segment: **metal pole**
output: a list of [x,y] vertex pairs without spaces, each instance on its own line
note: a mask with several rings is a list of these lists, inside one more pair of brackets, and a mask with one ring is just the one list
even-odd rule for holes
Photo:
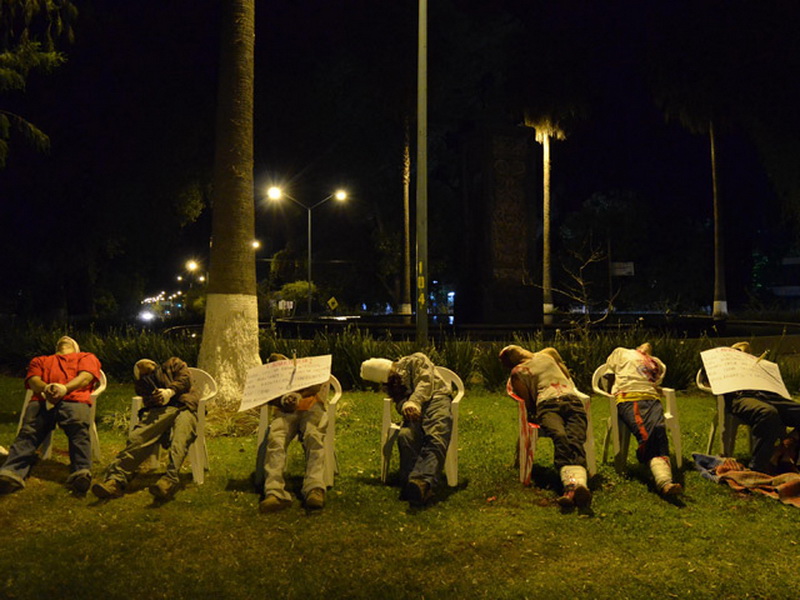
[[418,53],[418,81],[417,112],[418,130],[417,141],[416,236],[417,288],[416,337],[418,345],[425,346],[428,341],[428,317],[427,312],[428,284],[427,211],[427,65],[427,0],[419,0]]
[[312,255],[312,209],[307,207],[308,221],[308,250],[307,269],[308,289],[307,306],[309,319],[311,318],[312,302],[312,269],[311,265]]

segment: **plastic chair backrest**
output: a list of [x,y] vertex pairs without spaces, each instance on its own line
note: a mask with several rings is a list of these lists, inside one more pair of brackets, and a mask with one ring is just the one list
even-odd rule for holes
[[613,386],[615,377],[613,372],[609,371],[605,362],[594,371],[592,379],[592,388],[594,392],[600,395],[613,398],[614,397],[611,393]]
[[197,388],[200,392],[200,400],[205,401],[209,400],[217,394],[217,386],[216,382],[212,376],[204,370],[194,367],[189,367],[190,377],[191,375],[192,386]]
[[105,373],[101,369],[100,374],[100,379],[96,383],[94,388],[91,394],[93,401],[100,395],[104,392],[107,386],[107,378]]
[[695,382],[698,389],[707,393],[713,393],[709,383],[703,369],[702,368],[698,370],[696,375]]
[[[337,403],[342,395],[342,387],[340,382],[335,376],[331,374],[329,381],[330,388],[328,393],[328,397],[327,401],[328,405]],[[333,390],[333,395],[331,398],[330,389]]]
[[436,371],[452,389],[455,388],[456,395],[453,398],[453,402],[459,402],[465,394],[465,390],[463,382],[457,374],[448,368],[437,366]]

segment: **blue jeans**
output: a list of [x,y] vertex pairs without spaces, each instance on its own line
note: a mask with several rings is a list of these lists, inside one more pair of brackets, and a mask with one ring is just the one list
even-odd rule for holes
[[30,469],[37,459],[36,451],[58,424],[63,429],[68,439],[71,474],[80,471],[90,471],[92,466],[91,455],[90,421],[91,407],[87,404],[76,402],[61,401],[48,411],[44,402],[33,401],[28,404],[21,429],[9,452],[8,458],[0,469],[0,473],[22,481],[28,476]]
[[649,399],[645,400],[621,402],[617,404],[618,415],[637,439],[638,445],[636,456],[641,463],[648,464],[652,458],[663,456],[669,456],[669,446],[662,404],[660,399]]
[[422,406],[422,415],[419,421],[405,420],[399,433],[397,442],[400,455],[400,472],[402,480],[413,479],[424,481],[434,488],[443,468],[452,430],[452,419],[450,409],[452,399],[445,395],[437,395]]

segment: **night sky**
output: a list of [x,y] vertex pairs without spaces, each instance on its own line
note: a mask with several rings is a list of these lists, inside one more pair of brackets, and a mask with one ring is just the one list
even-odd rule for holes
[[[800,119],[797,115],[800,7],[796,2],[581,2],[432,0],[430,10],[430,215],[431,277],[457,287],[465,150],[478,132],[521,127],[523,107],[563,114],[568,139],[553,144],[554,230],[586,234],[586,201],[624,198],[625,219],[617,219],[619,244],[643,269],[635,284],[641,309],[668,302],[695,311],[711,303],[711,178],[707,136],[686,126],[680,113],[696,117],[711,106],[719,124],[720,188],[724,205],[729,302],[738,307],[752,306],[766,275],[779,280],[781,257],[800,252],[796,238]],[[0,94],[0,106],[22,115],[51,136],[51,152],[41,155],[13,137],[6,170],[0,171],[0,275],[3,279],[0,314],[49,314],[61,307],[73,314],[131,309],[142,297],[170,284],[188,257],[206,258],[210,229],[209,195],[219,36],[217,1],[126,2],[79,0],[74,44],[61,46],[68,62],[52,73],[31,75],[25,94]],[[391,303],[402,223],[401,159],[404,115],[414,116],[416,85],[416,2],[297,0],[289,3],[257,2],[254,197],[262,259],[284,248],[302,260],[305,250],[305,213],[295,206],[269,207],[262,201],[266,186],[279,183],[304,204],[315,204],[340,186],[352,196],[345,207],[330,203],[314,211],[315,270],[347,302]],[[556,252],[564,251],[564,237],[557,234]],[[540,203],[540,189],[534,188],[529,201]],[[542,159],[535,147],[530,160]]]

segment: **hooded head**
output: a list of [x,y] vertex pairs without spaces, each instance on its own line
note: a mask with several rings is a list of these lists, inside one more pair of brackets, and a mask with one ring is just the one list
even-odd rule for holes
[[653,350],[652,346],[653,345],[648,342],[644,342],[644,343],[637,347],[636,350],[643,354],[647,355],[648,356],[652,356],[652,352]]
[[501,350],[498,356],[501,363],[504,367],[510,370],[525,361],[533,357],[534,353],[518,345],[508,345]]
[[59,338],[56,344],[56,354],[67,354],[81,352],[78,343],[74,339],[66,335]]
[[391,360],[383,358],[371,358],[361,363],[360,374],[361,378],[365,380],[384,384],[388,382],[389,376],[393,363]]
[[731,347],[742,352],[750,354],[751,352],[751,347],[749,342],[745,341],[734,343]]
[[158,367],[157,363],[151,359],[144,358],[137,361],[134,366],[133,371],[135,380],[139,380],[141,378],[150,374],[155,371]]

